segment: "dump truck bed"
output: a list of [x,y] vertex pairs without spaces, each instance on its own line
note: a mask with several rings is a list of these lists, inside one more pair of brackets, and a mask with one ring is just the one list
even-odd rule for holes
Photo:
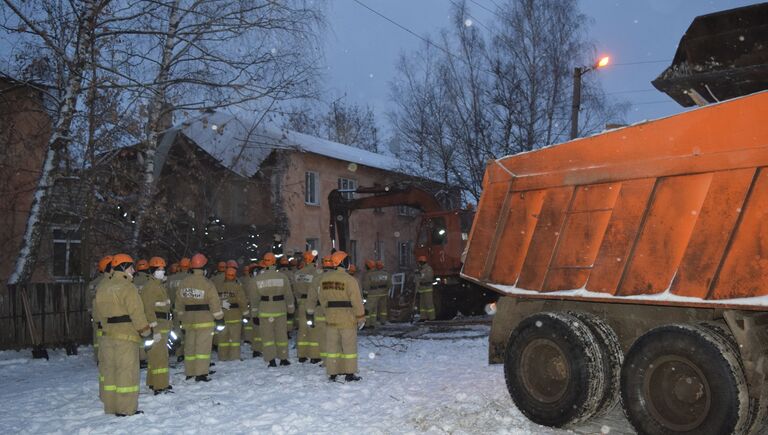
[[524,297],[593,300],[698,307],[707,306],[761,310],[768,310],[768,92],[762,92],[676,115],[615,130],[491,162],[486,169],[483,188],[461,276],[498,292]]

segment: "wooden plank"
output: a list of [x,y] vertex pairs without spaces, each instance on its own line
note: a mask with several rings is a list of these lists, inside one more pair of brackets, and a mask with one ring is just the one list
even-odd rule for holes
[[621,282],[617,294],[622,296],[660,293],[669,288],[682,259],[694,228],[713,177],[712,173],[700,174],[659,179],[645,219]]
[[641,179],[621,183],[618,195],[598,253],[586,286],[589,291],[615,294],[626,264],[632,244],[637,235],[641,221],[655,183],[655,179]]
[[492,240],[496,232],[496,228],[498,224],[498,218],[501,212],[501,205],[509,189],[509,182],[500,182],[498,183],[487,183],[484,189],[473,224],[471,240],[468,249],[467,259],[463,267],[463,273],[472,277],[480,278],[484,271]]
[[727,244],[733,233],[753,178],[757,172],[753,169],[740,170],[715,173],[682,261],[670,290],[673,294],[690,297],[707,298],[717,270],[724,256]]

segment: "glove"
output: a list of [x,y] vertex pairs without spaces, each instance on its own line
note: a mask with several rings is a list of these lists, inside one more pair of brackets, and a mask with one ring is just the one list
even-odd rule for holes
[[145,336],[143,345],[145,350],[149,350],[156,342],[160,341],[161,337],[161,334],[154,332],[154,329],[151,329],[149,335]]
[[357,325],[358,323],[358,330],[362,330],[365,325],[365,318],[361,318],[363,319],[358,320]]
[[257,326],[260,324],[259,318],[258,317],[254,317],[253,319],[252,317],[253,324]]
[[215,320],[215,332],[218,333],[222,332],[225,328],[225,321],[222,319],[217,319],[219,320]]
[[315,326],[314,318],[314,314],[307,314],[307,319],[306,323],[310,328],[314,328]]
[[224,299],[226,300],[222,300],[221,305],[224,309],[229,310],[231,306],[231,305],[228,300]]

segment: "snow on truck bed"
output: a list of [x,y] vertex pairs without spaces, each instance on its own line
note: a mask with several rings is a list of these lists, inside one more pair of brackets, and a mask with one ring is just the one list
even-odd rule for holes
[[[471,326],[448,332],[441,330],[433,333],[423,325],[417,339],[404,337],[415,334],[368,335],[360,337],[360,374],[364,379],[357,383],[329,383],[321,367],[296,363],[292,349],[292,366],[268,370],[261,359],[251,359],[249,347],[243,346],[245,361],[217,363],[212,383],[185,382],[182,364],[170,370],[175,394],[152,396],[142,381],[139,406],[146,414],[123,418],[104,415],[97,394],[97,372],[90,347],[81,347],[79,356],[66,356],[62,350],[50,351],[51,361],[31,360],[29,350],[0,352],[0,368],[3,378],[0,394],[0,427],[3,433],[178,433],[381,434],[421,433],[438,434],[601,434],[633,434],[618,408],[600,420],[568,430],[546,428],[528,421],[514,406],[506,390],[502,365],[488,365],[488,326]],[[397,325],[387,328],[389,332],[409,329],[411,325]]]

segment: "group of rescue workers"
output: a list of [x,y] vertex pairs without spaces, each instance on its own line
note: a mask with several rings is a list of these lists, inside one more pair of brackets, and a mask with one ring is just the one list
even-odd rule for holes
[[[127,253],[103,257],[98,264],[99,274],[90,282],[95,357],[99,368],[99,395],[106,413],[125,416],[141,413],[138,409],[140,367],[146,364],[146,385],[156,394],[172,392],[169,373],[170,349],[184,365],[186,379],[206,383],[216,371],[210,370],[212,350],[216,349],[219,361],[241,360],[241,342],[250,344],[253,358],[261,356],[269,367],[289,366],[289,333],[296,329],[296,350],[299,363],[323,364],[330,381],[336,381],[341,374],[347,382],[358,381],[357,331],[365,326],[375,327],[385,322],[387,315],[387,301],[392,282],[381,261],[365,260],[366,272],[358,284],[355,265],[345,267],[348,261],[346,252],[336,251],[318,261],[316,250],[291,258],[267,252],[260,262],[245,265],[239,278],[237,261],[219,262],[215,271],[209,279],[205,270],[208,260],[201,252],[170,265],[166,276],[166,262],[161,256],[135,262]],[[424,256],[419,258],[414,283],[419,299],[419,311],[421,320],[433,320],[435,313],[432,298],[433,273]]]

